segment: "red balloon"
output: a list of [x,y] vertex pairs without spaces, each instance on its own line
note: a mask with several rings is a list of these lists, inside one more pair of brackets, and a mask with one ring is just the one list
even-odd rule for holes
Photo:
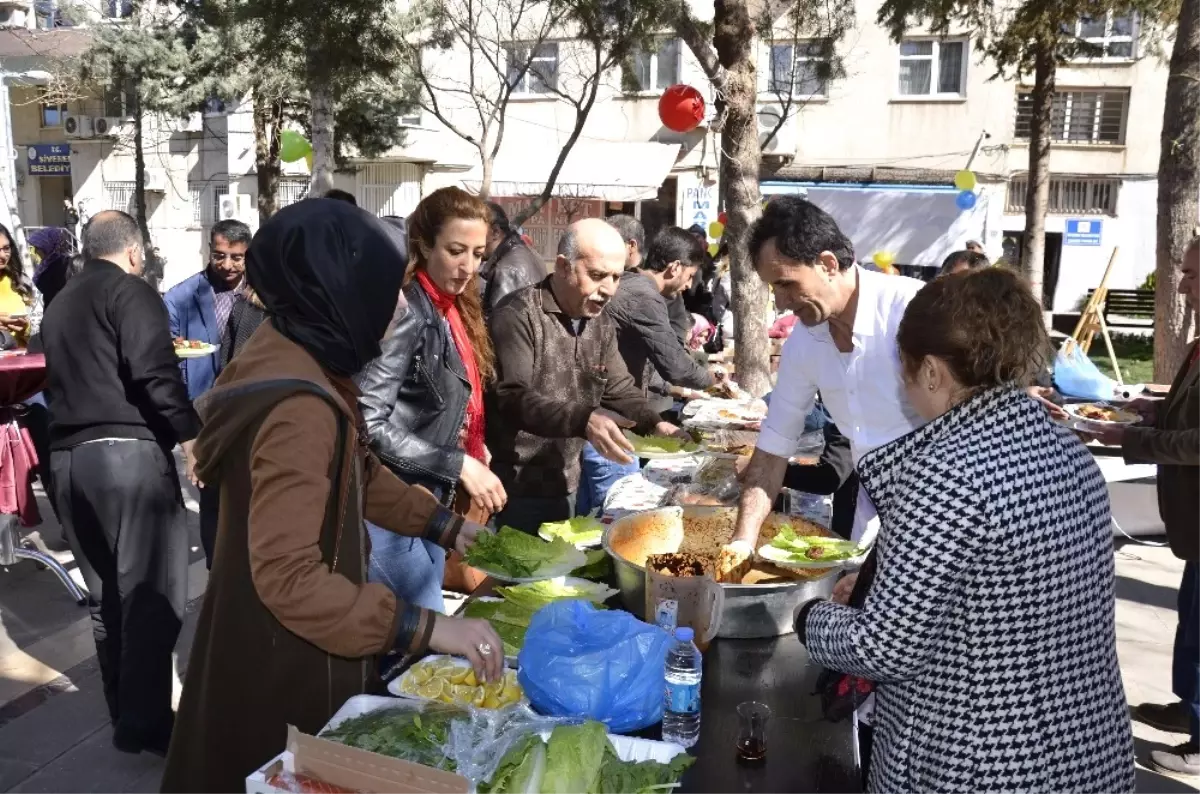
[[665,90],[658,105],[660,119],[666,127],[676,132],[687,132],[693,130],[703,121],[705,113],[705,104],[702,94],[696,88],[682,84],[677,84]]
[[727,224],[727,212],[723,211],[718,214],[717,220],[722,224]]

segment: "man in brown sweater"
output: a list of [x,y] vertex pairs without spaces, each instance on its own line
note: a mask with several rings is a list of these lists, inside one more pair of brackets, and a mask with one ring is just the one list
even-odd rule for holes
[[604,309],[615,293],[625,262],[625,245],[619,233],[600,219],[585,219],[570,226],[561,239],[552,275],[511,295],[492,316],[491,330],[496,352],[497,382],[489,395],[487,431],[493,470],[503,483],[510,500],[497,518],[497,526],[509,525],[534,534],[542,523],[571,517],[580,475],[579,457],[586,439],[605,457],[620,463],[631,462],[633,449],[622,430],[630,427],[640,433],[679,434],[679,428],[662,421],[634,382],[617,349],[615,324]]

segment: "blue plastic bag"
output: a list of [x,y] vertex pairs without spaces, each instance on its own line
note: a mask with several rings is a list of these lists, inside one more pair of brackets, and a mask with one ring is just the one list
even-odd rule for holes
[[1065,395],[1077,398],[1091,400],[1113,400],[1118,385],[1115,380],[1103,374],[1073,340],[1067,340],[1056,354],[1053,372],[1053,380],[1059,391]]
[[614,734],[632,732],[662,721],[665,661],[670,641],[669,633],[619,610],[598,610],[588,601],[566,600],[549,604],[534,614],[519,655],[519,682],[534,709],[545,715],[586,718],[604,722]]

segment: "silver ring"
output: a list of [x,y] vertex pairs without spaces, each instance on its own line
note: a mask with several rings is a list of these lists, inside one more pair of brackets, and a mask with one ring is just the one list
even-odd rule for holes
[[477,645],[477,649],[482,656],[489,656],[492,654],[493,650],[492,646],[488,643],[484,642]]

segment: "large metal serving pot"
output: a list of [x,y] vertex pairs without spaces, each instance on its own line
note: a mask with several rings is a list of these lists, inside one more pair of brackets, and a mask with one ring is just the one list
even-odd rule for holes
[[[625,609],[645,619],[646,568],[624,557],[617,549],[637,547],[639,556],[678,552],[683,542],[685,520],[690,518],[727,523],[731,533],[737,510],[731,508],[696,506],[662,508],[622,517],[606,529],[603,538],[603,548],[613,560],[618,585]],[[763,638],[783,635],[794,632],[792,620],[795,607],[812,598],[830,596],[836,578],[835,571],[816,577],[799,580],[777,580],[752,584],[721,584],[725,596],[721,624],[717,636],[723,638]],[[776,522],[788,522],[787,516],[772,515],[764,525],[764,531]]]

